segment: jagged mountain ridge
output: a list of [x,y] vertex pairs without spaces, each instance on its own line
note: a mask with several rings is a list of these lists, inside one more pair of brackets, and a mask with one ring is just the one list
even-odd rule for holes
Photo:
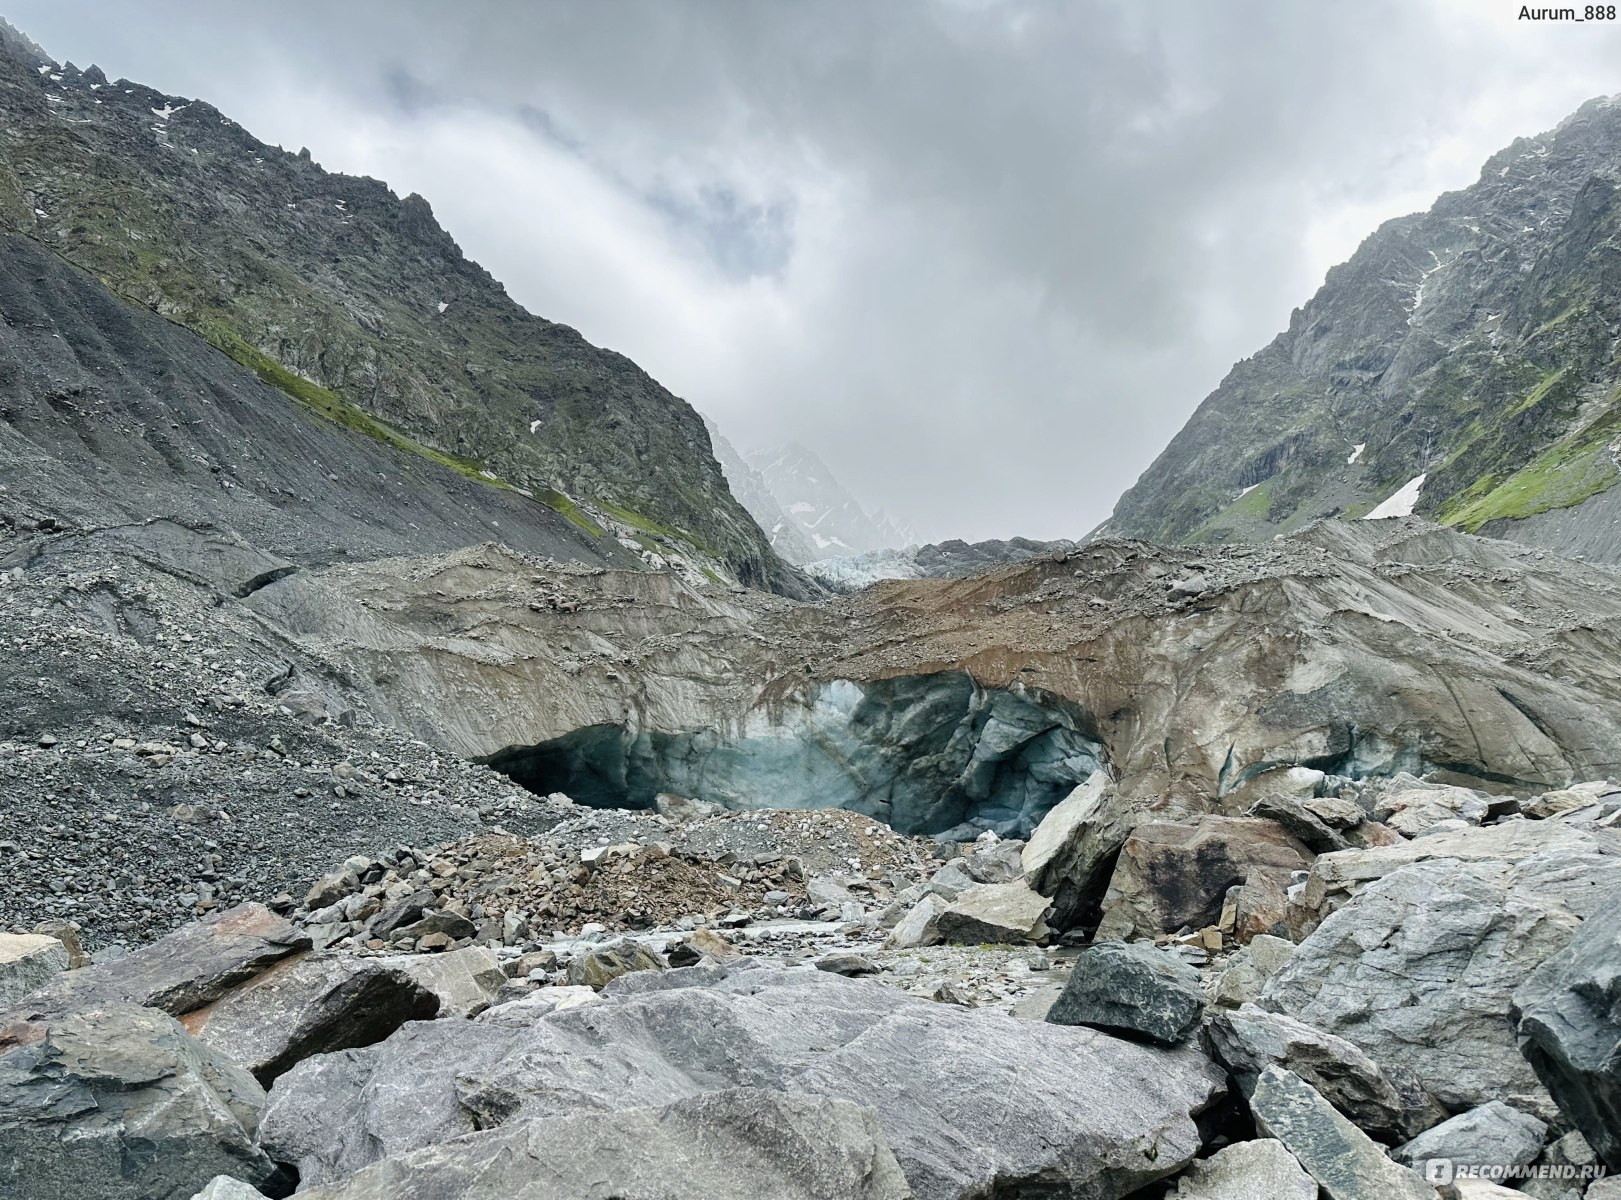
[[[796,551],[799,544],[808,543],[807,558],[794,558],[792,553],[778,550],[798,565],[818,559],[910,546],[917,541],[913,530],[892,520],[881,510],[869,513],[815,453],[797,442],[790,444],[746,456],[746,465],[759,477],[785,521],[783,544]],[[773,529],[756,513],[763,528]],[[791,527],[797,534],[786,534]]]
[[113,288],[189,328],[324,416],[377,438],[420,450],[476,479],[486,474],[525,488],[561,511],[571,511],[571,496],[590,500],[638,537],[676,539],[712,556],[742,581],[806,595],[806,583],[781,563],[727,486],[698,415],[628,359],[591,345],[573,329],[531,315],[510,299],[497,281],[463,255],[420,196],[399,199],[379,181],[326,172],[309,157],[266,146],[213,107],[47,59],[37,46],[9,29],[0,32],[0,104],[7,116],[0,142],[0,227],[34,237]]
[[789,562],[800,566],[819,557],[810,539],[798,523],[786,514],[761,473],[751,466],[709,418],[704,419],[717,460],[733,493],[764,532],[774,552]]
[[1322,516],[1359,517],[1408,507],[1452,525],[1535,540],[1553,512],[1600,498],[1620,479],[1621,397],[1616,351],[1621,319],[1621,102],[1593,100],[1547,135],[1519,139],[1488,161],[1475,185],[1442,196],[1428,212],[1386,222],[1340,267],[1269,346],[1235,367],[1119,503],[1100,532],[1173,541],[1232,540],[1291,530]]

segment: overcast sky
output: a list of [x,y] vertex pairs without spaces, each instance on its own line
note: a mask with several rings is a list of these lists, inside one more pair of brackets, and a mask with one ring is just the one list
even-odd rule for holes
[[57,57],[211,102],[268,142],[309,149],[326,168],[371,175],[429,198],[442,224],[527,307],[628,355],[714,420],[745,451],[796,439],[815,449],[867,507],[883,506],[927,537],[1078,536],[1097,524],[1234,361],[1258,350],[1380,220],[1428,206],[1439,192],[1471,183],[1491,152],[1554,124],[1587,97],[1621,91],[1621,32],[1607,25],[1526,25],[1508,0],[1353,2],[909,0],[791,3],[786,0],[320,0],[11,0],[5,15]]

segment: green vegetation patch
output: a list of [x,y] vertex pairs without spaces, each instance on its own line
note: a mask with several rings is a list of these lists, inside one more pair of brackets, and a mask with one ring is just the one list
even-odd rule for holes
[[605,537],[606,531],[589,518],[576,502],[557,490],[550,488],[535,489],[534,496],[536,500],[561,515],[594,538]]
[[689,545],[700,552],[716,558],[722,558],[720,553],[697,539],[693,535],[681,532],[660,523],[624,506],[605,501],[598,501],[598,506],[609,515],[643,532],[675,542]]
[[1609,449],[1611,441],[1621,434],[1621,411],[1613,410],[1573,436],[1555,444],[1524,467],[1499,482],[1495,475],[1484,476],[1444,506],[1436,518],[1442,523],[1458,526],[1473,534],[1490,521],[1506,518],[1522,518],[1559,508],[1571,507],[1616,485],[1621,479]]

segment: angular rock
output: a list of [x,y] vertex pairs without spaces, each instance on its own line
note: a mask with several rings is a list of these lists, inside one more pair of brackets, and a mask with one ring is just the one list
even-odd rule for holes
[[1328,1200],[1436,1200],[1436,1191],[1414,1172],[1390,1160],[1379,1146],[1348,1120],[1308,1084],[1290,1072],[1272,1065],[1261,1073],[1249,1101],[1259,1131],[1280,1141],[1322,1188]]
[[430,912],[411,923],[400,926],[393,931],[393,936],[418,940],[438,935],[450,942],[473,938],[478,932],[477,927],[470,919],[458,913],[446,910]]
[[984,884],[1005,884],[1023,877],[1022,852],[1025,844],[1017,840],[996,838],[976,845],[972,852],[960,860],[964,869],[973,881]]
[[1234,1012],[1219,1012],[1208,1026],[1208,1038],[1214,1057],[1228,1068],[1242,1091],[1249,1095],[1267,1066],[1278,1066],[1299,1076],[1364,1131],[1385,1143],[1404,1140],[1444,1119],[1446,1113],[1416,1088],[1399,1089],[1375,1062],[1353,1044],[1290,1017],[1246,1004]]
[[1495,862],[1514,863],[1545,854],[1621,856],[1621,832],[1583,829],[1559,822],[1512,821],[1497,825],[1434,835],[1389,846],[1322,854],[1312,865],[1300,903],[1307,918],[1296,931],[1301,941],[1323,918],[1375,881],[1414,863],[1449,858],[1470,862]]
[[0,1194],[14,1200],[177,1200],[190,1197],[216,1175],[227,1174],[257,1183],[270,1183],[280,1172],[253,1140],[266,1096],[249,1072],[189,1036],[175,1019],[154,1009],[112,1002],[64,1015],[0,1022]]
[[68,969],[78,969],[88,965],[91,957],[84,949],[79,926],[74,922],[59,920],[48,920],[35,925],[31,933],[53,937],[62,943],[68,952]]
[[816,960],[815,965],[816,969],[843,976],[852,977],[877,973],[881,968],[866,957],[850,953],[833,953]]
[[1180,1179],[1176,1190],[1167,1200],[1318,1200],[1318,1185],[1282,1143],[1270,1137],[1230,1144],[1211,1157],[1193,1163]]
[[1606,892],[1621,884],[1621,859],[1599,854],[1558,852],[1534,856],[1517,863],[1446,859],[1416,863],[1373,883],[1321,924],[1266,986],[1259,1004],[1356,1043],[1387,1072],[1407,1071],[1451,1113],[1499,1099],[1548,1120],[1554,1116],[1550,1100],[1516,1046],[1508,1013],[1513,992],[1539,964],[1566,946],[1583,918],[1596,910]]
[[1314,853],[1325,853],[1351,848],[1353,843],[1341,830],[1330,825],[1298,798],[1283,796],[1275,796],[1260,800],[1246,810],[1245,814],[1252,817],[1273,820]]
[[210,1181],[192,1200],[264,1200],[263,1193],[238,1179],[228,1176],[220,1175]]
[[1205,1008],[1199,972],[1175,954],[1149,946],[1106,943],[1094,945],[1077,959],[1066,986],[1045,1017],[1050,1024],[1081,1025],[1141,1037],[1163,1045],[1175,1045],[1187,1039],[1199,1023]]
[[0,1010],[4,1010],[52,981],[69,967],[69,954],[65,945],[57,939],[46,935],[0,933]]
[[306,954],[281,961],[206,1007],[187,1014],[181,1023],[200,1041],[223,1052],[268,1087],[275,1078],[309,1055],[378,1043],[406,1021],[432,1018],[440,1009],[440,997],[387,960]]
[[600,990],[613,980],[631,972],[666,969],[667,965],[662,958],[642,944],[628,939],[607,945],[591,947],[575,957],[568,967],[567,978],[570,985],[591,987]]
[[941,939],[937,926],[938,915],[942,907],[933,896],[924,896],[911,908],[894,928],[886,942],[889,947],[899,949],[913,948],[935,944]]
[[475,1021],[483,1023],[505,1024],[525,1029],[541,1017],[553,1012],[599,1002],[602,996],[594,989],[586,986],[564,986],[538,988],[519,999],[493,1005],[474,1016]]
[[1029,886],[1053,900],[1052,925],[1059,929],[1071,929],[1104,892],[1114,856],[1140,816],[1123,805],[1117,789],[1106,772],[1098,770],[1045,815],[1022,850],[1022,864]]
[[1312,853],[1274,822],[1252,818],[1206,816],[1195,822],[1155,822],[1139,826],[1126,839],[1103,901],[1103,919],[1096,934],[1100,939],[1113,940],[1216,925],[1227,890],[1258,875],[1271,875],[1285,888],[1292,872],[1309,867]]
[[1374,816],[1407,837],[1418,837],[1441,822],[1459,820],[1468,825],[1480,825],[1488,816],[1491,806],[1490,799],[1471,789],[1422,781],[1406,774],[1394,778],[1380,791],[1374,804]]
[[1621,891],[1609,889],[1566,946],[1550,956],[1513,992],[1513,1011],[1520,1048],[1562,1112],[1611,1170],[1621,1171],[1621,908]]
[[491,1003],[506,979],[500,960],[488,947],[474,946],[443,954],[395,956],[376,960],[380,965],[401,972],[438,1000],[437,1015],[467,1017],[481,1011]]
[[304,898],[304,908],[313,911],[325,908],[349,896],[360,888],[360,881],[357,875],[346,869],[340,869],[323,876],[312,885]]
[[912,1194],[872,1111],[841,1100],[739,1088],[694,1096],[663,1106],[509,1122],[498,1128],[381,1161],[343,1182],[299,1193],[310,1200],[455,1200],[501,1196],[502,1200],[559,1200],[566,1197],[610,1197],[639,1200],[909,1200]]
[[1279,937],[1261,934],[1232,954],[1214,985],[1211,999],[1220,1006],[1234,1008],[1259,999],[1266,982],[1288,961],[1295,949],[1294,943]]
[[1049,900],[1020,880],[1012,883],[983,885],[965,893],[942,910],[936,918],[936,927],[943,941],[966,944],[993,943],[1001,944],[1040,941],[1049,931],[1043,919],[1050,906]]
[[1547,1141],[1548,1125],[1497,1100],[1453,1117],[1429,1129],[1392,1151],[1391,1157],[1424,1175],[1429,1160],[1442,1159],[1471,1164],[1525,1165],[1537,1159]]
[[67,973],[27,999],[26,1008],[39,1012],[58,1012],[83,1005],[122,1001],[147,1006],[178,1016],[203,1007],[284,958],[311,947],[311,937],[258,903],[228,909],[188,924],[161,939],[117,959]]
[[1245,945],[1259,936],[1279,936],[1287,932],[1289,909],[1287,892],[1277,876],[1270,872],[1257,871],[1251,873],[1247,881],[1233,891],[1234,922],[1232,930],[1233,938],[1241,945]]
[[[700,967],[624,977],[589,1007],[553,1013],[520,1028],[480,1021],[412,1023],[378,1046],[309,1059],[277,1081],[261,1135],[278,1159],[297,1163],[307,1185],[330,1182],[376,1161],[504,1121],[665,1104],[699,1093],[744,1086],[839,1098],[873,1109],[919,1200],[945,1200],[1042,1189],[1116,1198],[1181,1169],[1201,1143],[1193,1117],[1221,1097],[1226,1075],[1191,1047],[1164,1049],[1118,1039],[1090,1029],[1049,1025],[918,999],[876,982],[843,978],[810,969]],[[620,986],[642,980],[650,987],[618,995]]]

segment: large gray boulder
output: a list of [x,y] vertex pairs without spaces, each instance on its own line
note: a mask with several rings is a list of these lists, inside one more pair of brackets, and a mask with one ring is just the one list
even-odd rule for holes
[[1266,877],[1281,888],[1288,886],[1293,872],[1310,866],[1312,853],[1274,821],[1209,815],[1190,822],[1157,821],[1137,826],[1124,843],[1102,903],[1103,916],[1097,932],[1098,938],[1121,940],[1213,925],[1218,921],[1229,888]]
[[1283,1144],[1271,1137],[1231,1144],[1211,1157],[1192,1164],[1181,1178],[1170,1200],[1318,1200],[1318,1185]]
[[1107,773],[1100,770],[1074,789],[1045,815],[1022,849],[1022,867],[1029,886],[1054,901],[1051,922],[1058,929],[1071,928],[1084,914],[1086,907],[1100,899],[1107,884],[1114,857],[1132,828],[1144,817],[1124,801]]
[[1516,862],[1435,860],[1408,865],[1369,885],[1319,927],[1267,983],[1259,1003],[1355,1043],[1388,1072],[1407,1071],[1451,1113],[1499,1100],[1549,1120],[1555,1115],[1551,1101],[1517,1047],[1508,1008],[1515,990],[1541,963],[1562,949],[1607,891],[1621,883],[1621,860],[1605,854],[1555,851]]
[[297,1163],[306,1183],[330,1183],[375,1162],[509,1121],[668,1104],[707,1092],[748,1086],[839,1099],[876,1110],[886,1137],[920,1200],[946,1200],[1039,1185],[1109,1200],[1177,1171],[1197,1153],[1201,1138],[1192,1118],[1222,1096],[1226,1074],[1191,1048],[1167,1050],[1129,1042],[1088,1029],[1061,1027],[925,1001],[874,982],[803,969],[710,967],[627,976],[606,988],[599,1003],[546,1014],[527,1026],[439,1021],[408,1024],[377,1046],[309,1059],[277,1080],[263,1129],[264,1144],[281,1160]]
[[258,1183],[276,1178],[277,1168],[254,1141],[265,1094],[251,1075],[217,1051],[192,1039],[175,1019],[154,1009],[116,1002],[59,1016],[41,1017],[0,1025],[0,1195],[18,1200],[186,1200],[221,1173]]
[[1388,1159],[1381,1147],[1337,1111],[1323,1096],[1293,1073],[1278,1067],[1268,1067],[1261,1075],[1249,1100],[1258,1131],[1281,1142],[1321,1187],[1328,1200],[1436,1200],[1436,1191],[1414,1172]]
[[56,938],[42,935],[0,933],[0,1010],[5,1009],[53,980],[69,967],[69,953],[64,943]]
[[1439,833],[1391,845],[1323,854],[1314,861],[1300,899],[1299,939],[1303,939],[1320,921],[1374,882],[1415,863],[1446,859],[1474,862],[1516,863],[1542,855],[1621,857],[1621,832],[1605,829],[1586,829],[1559,822],[1511,821],[1496,825]]
[[1020,880],[1008,883],[982,885],[968,890],[938,913],[935,922],[939,937],[948,942],[975,944],[1013,944],[1039,941],[1049,933],[1044,917],[1050,907],[1048,899]]
[[69,972],[27,998],[24,1007],[37,1012],[62,1012],[84,1005],[122,1001],[155,1008],[176,1016],[204,1007],[280,960],[312,946],[309,936],[259,903],[249,903],[188,923],[165,937],[113,961]]
[[455,1200],[499,1197],[503,1200],[559,1200],[564,1197],[611,1197],[624,1200],[909,1200],[912,1193],[872,1111],[840,1100],[740,1088],[697,1095],[661,1107],[634,1108],[510,1122],[493,1131],[478,1133],[377,1162],[345,1181],[299,1193],[310,1200]]
[[1279,1066],[1301,1077],[1364,1131],[1384,1142],[1402,1141],[1444,1119],[1446,1113],[1416,1085],[1398,1087],[1367,1054],[1351,1043],[1284,1014],[1267,1011],[1247,1003],[1235,1011],[1219,1011],[1207,1027],[1207,1036],[1215,1058],[1226,1066],[1245,1095],[1252,1093],[1262,1073],[1270,1066]]
[[1521,1050],[1560,1108],[1612,1170],[1621,1171],[1621,892],[1608,892],[1562,952],[1551,956],[1515,990],[1513,1006]]
[[1199,972],[1175,954],[1146,945],[1100,943],[1082,954],[1075,962],[1070,978],[1045,1017],[1048,1022],[1063,1025],[1082,1025],[1144,1038],[1164,1046],[1184,1042],[1198,1026],[1205,1007]]
[[1519,1166],[1533,1162],[1542,1151],[1547,1138],[1548,1125],[1536,1118],[1496,1100],[1436,1125],[1393,1151],[1391,1157],[1423,1174],[1430,1160],[1443,1159],[1466,1164],[1495,1164]]
[[327,955],[303,955],[282,961],[206,1007],[187,1014],[181,1023],[199,1040],[224,1052],[266,1085],[309,1055],[378,1043],[407,1020],[432,1018],[440,1010],[440,998],[390,960]]
[[393,956],[381,960],[384,965],[400,972],[437,998],[439,1015],[472,1016],[482,1011],[492,1003],[506,980],[500,959],[489,947],[470,946],[453,952],[438,954]]

